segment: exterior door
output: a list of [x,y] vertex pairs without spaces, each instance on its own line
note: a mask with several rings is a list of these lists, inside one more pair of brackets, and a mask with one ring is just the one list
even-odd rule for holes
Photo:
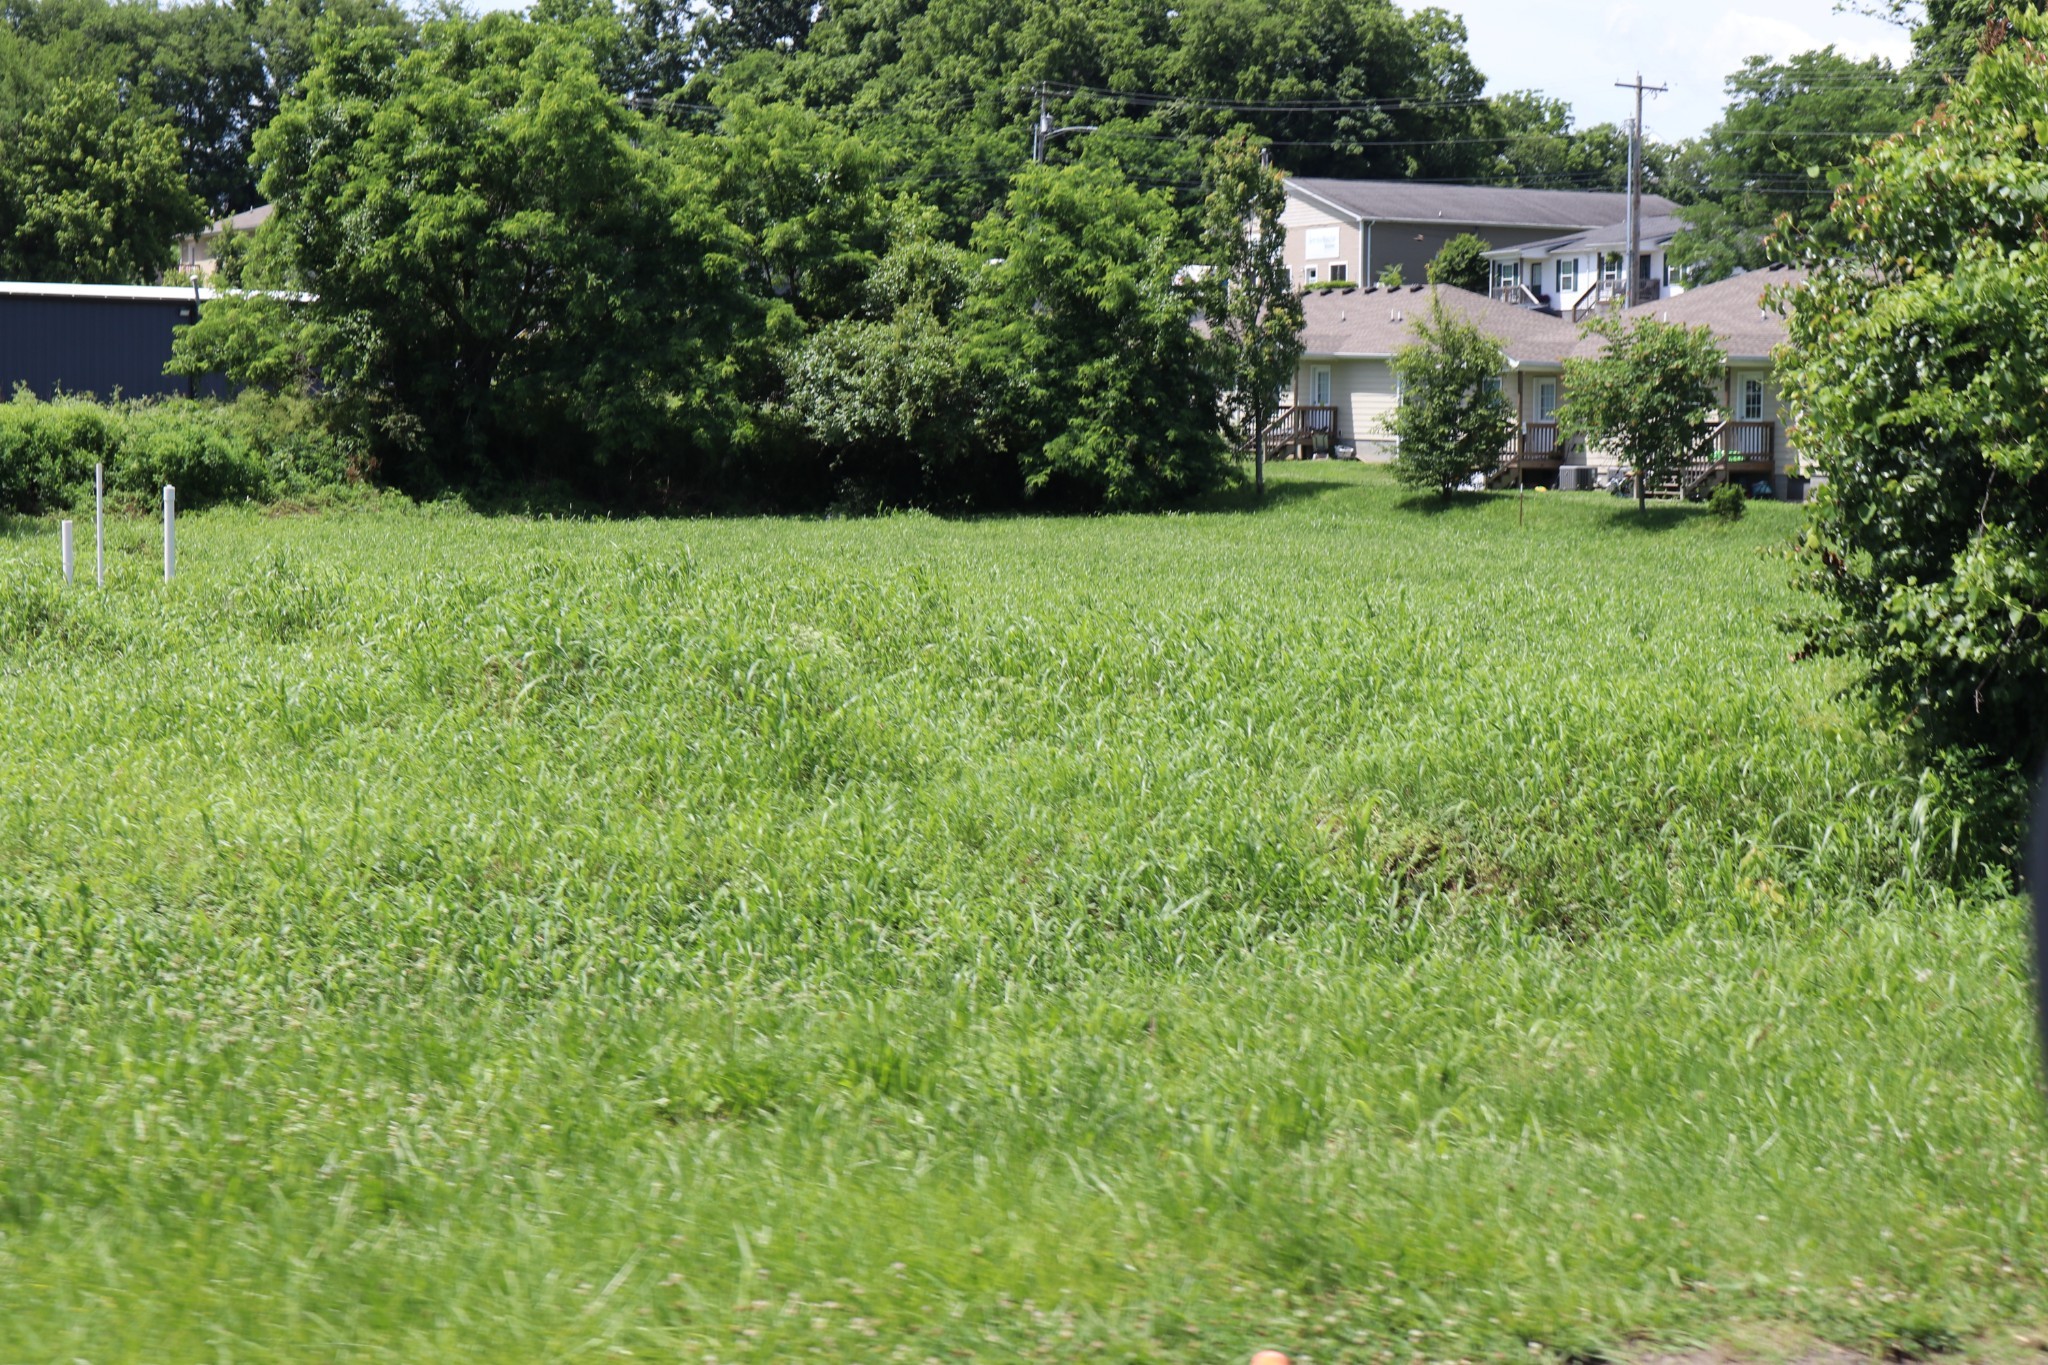
[[1309,406],[1330,406],[1332,402],[1332,377],[1331,368],[1326,365],[1317,365],[1310,368]]
[[1544,423],[1554,422],[1558,405],[1558,381],[1554,379],[1540,379],[1536,387],[1536,399],[1534,420]]

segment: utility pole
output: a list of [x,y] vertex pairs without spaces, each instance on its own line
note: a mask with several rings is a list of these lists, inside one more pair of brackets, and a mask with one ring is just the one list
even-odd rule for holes
[[1045,136],[1050,126],[1045,87],[1041,82],[1037,88],[1038,106],[1036,120],[1033,126],[1032,149],[1032,158],[1035,163],[1043,161],[1045,152]]
[[1643,97],[1645,93],[1660,94],[1669,90],[1666,86],[1646,86],[1639,71],[1633,82],[1615,82],[1616,88],[1633,89],[1635,93],[1635,116],[1629,127],[1629,157],[1627,171],[1628,196],[1625,259],[1623,263],[1625,307],[1633,307],[1640,301],[1639,285],[1641,222]]

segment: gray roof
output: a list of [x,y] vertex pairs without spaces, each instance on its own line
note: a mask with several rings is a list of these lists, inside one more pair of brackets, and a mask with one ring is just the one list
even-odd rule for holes
[[213,222],[197,236],[210,238],[229,231],[242,232],[254,231],[274,214],[274,205],[264,204]]
[[[1623,221],[1627,214],[1627,195],[1619,193],[1434,184],[1410,181],[1294,177],[1287,181],[1288,188],[1368,221],[1443,222],[1450,225],[1566,229],[1602,228]],[[1671,214],[1678,206],[1661,196],[1643,195],[1645,214]]]
[[[1610,225],[1509,247],[1500,248],[1486,253],[1489,257],[1514,258],[1577,252],[1620,251],[1626,248],[1626,221]],[[1640,226],[1640,241],[1645,248],[1653,248],[1666,245],[1688,225],[1676,214],[1645,214]]]
[[[1767,305],[1764,292],[1779,286],[1796,286],[1805,280],[1805,270],[1776,266],[1737,275],[1625,311],[1625,318],[1648,317],[1663,321],[1710,328],[1731,360],[1756,360],[1765,358],[1788,337],[1788,318],[1779,307]],[[1601,339],[1590,336],[1577,347],[1574,354],[1585,355],[1598,352]]]
[[1303,296],[1305,354],[1311,357],[1387,358],[1414,341],[1414,324],[1428,315],[1432,295],[1441,300],[1448,312],[1475,323],[1501,344],[1512,364],[1558,366],[1579,340],[1579,329],[1557,317],[1491,299],[1484,295],[1448,286],[1413,285],[1391,289],[1375,286],[1307,291]]

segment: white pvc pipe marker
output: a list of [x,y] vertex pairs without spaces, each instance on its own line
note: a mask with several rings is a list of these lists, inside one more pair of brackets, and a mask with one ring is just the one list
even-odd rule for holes
[[74,551],[73,522],[67,519],[60,522],[60,537],[62,569],[64,582],[68,586],[74,582],[75,558]]
[[175,569],[175,487],[168,484],[163,487],[163,557],[164,579],[167,583],[172,580]]
[[105,577],[104,554],[104,464],[95,464],[95,556],[96,586],[103,589]]

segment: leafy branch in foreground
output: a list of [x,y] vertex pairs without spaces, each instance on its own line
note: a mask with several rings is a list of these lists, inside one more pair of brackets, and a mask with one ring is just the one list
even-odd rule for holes
[[2039,185],[2048,171],[2047,19],[2014,15],[2008,41],[1980,59],[1942,111],[1861,163],[1817,234],[1826,244],[1793,308],[1785,381],[1801,455],[1823,476],[1801,546],[1806,583],[1826,606],[1809,624],[1809,648],[1865,664],[1863,686],[1885,716],[1941,762],[1984,782],[1992,828],[2022,783],[2005,775],[2048,757],[2048,400],[2035,360],[2048,344],[2048,209],[2012,187]]

